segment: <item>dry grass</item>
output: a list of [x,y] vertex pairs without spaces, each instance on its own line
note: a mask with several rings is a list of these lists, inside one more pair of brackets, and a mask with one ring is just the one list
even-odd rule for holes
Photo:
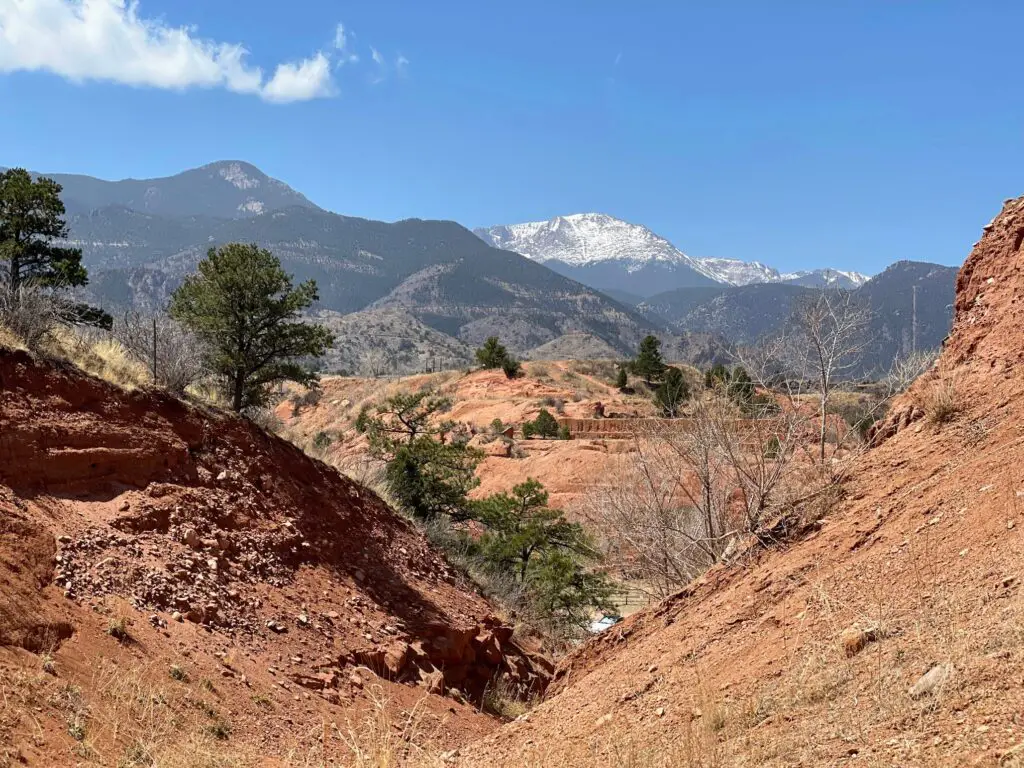
[[5,347],[14,350],[27,351],[27,348],[23,341],[7,327],[0,325],[0,347]]
[[344,761],[355,768],[397,768],[401,766],[420,768],[431,768],[443,766],[444,761],[438,751],[432,749],[439,723],[431,723],[426,715],[423,698],[409,711],[402,712],[396,717],[394,707],[379,686],[372,686],[369,691],[373,706],[369,713],[358,723],[347,722],[344,730],[339,733],[348,751],[349,760]]
[[956,381],[952,378],[934,378],[915,390],[913,394],[913,402],[924,411],[926,419],[935,426],[940,426],[951,421],[963,410],[964,404],[957,387]]
[[[154,670],[144,666],[124,667],[108,660],[101,660],[85,688],[43,674],[11,669],[0,669],[0,768],[20,764],[18,743],[67,751],[52,764],[114,766],[129,768],[136,766],[160,766],[164,768],[231,768],[258,765],[262,759],[217,737],[218,733],[228,734],[226,723],[212,706],[201,701],[194,690],[182,682],[169,680],[164,672],[165,685],[152,683]],[[64,737],[55,743],[47,734],[46,721],[60,722]]]
[[150,373],[146,366],[135,360],[124,346],[110,338],[96,338],[93,334],[59,325],[53,332],[43,350],[47,354],[67,360],[86,372],[124,389],[131,390],[151,383]]
[[518,687],[506,677],[498,677],[487,686],[484,693],[482,710],[487,713],[498,716],[504,720],[513,720],[525,714],[535,707],[537,703],[537,696],[532,696],[524,699]]

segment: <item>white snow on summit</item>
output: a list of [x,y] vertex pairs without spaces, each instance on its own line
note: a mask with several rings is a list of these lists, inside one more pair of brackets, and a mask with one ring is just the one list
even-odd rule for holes
[[219,170],[219,174],[221,178],[230,183],[239,189],[252,189],[260,186],[260,179],[250,177],[239,163],[231,163],[223,166]]
[[745,262],[737,259],[717,258],[700,258],[700,262],[713,273],[713,278],[721,282],[737,286],[752,284],[776,282],[780,280],[780,275],[777,270],[759,262]]
[[478,236],[497,248],[513,251],[539,262],[558,261],[571,266],[582,266],[611,261],[622,262],[628,271],[635,271],[652,262],[687,266],[712,279],[717,278],[698,261],[688,256],[666,240],[644,227],[599,213],[586,213],[555,217],[547,221],[498,226],[477,230]]
[[737,286],[759,283],[796,282],[805,285],[839,285],[846,288],[859,287],[871,277],[860,273],[827,269],[818,269],[782,274],[776,269],[757,261],[747,262],[736,259],[690,257],[667,240],[645,228],[598,212],[555,217],[547,221],[496,226],[474,230],[476,234],[494,247],[515,252],[542,263],[556,261],[575,267],[611,262],[618,263],[627,274],[634,273],[653,263],[683,265],[719,283]]
[[845,271],[826,268],[827,269],[805,270],[782,274],[781,281],[793,281],[800,280],[810,277],[817,278],[827,286],[839,282],[845,287],[859,287],[871,279],[870,275],[852,271]]

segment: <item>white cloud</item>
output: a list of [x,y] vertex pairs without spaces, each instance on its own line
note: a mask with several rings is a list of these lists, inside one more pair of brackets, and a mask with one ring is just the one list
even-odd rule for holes
[[400,54],[396,60],[396,69],[399,74],[404,74],[410,62],[405,56]]
[[200,38],[193,27],[173,27],[159,20],[140,17],[138,0],[0,0],[0,73],[20,71],[47,71],[75,82],[95,80],[167,89],[220,88],[281,103],[324,97],[334,93],[328,57],[321,52],[303,61],[279,64],[268,82],[261,68],[248,64],[245,46]]
[[261,94],[268,102],[283,103],[308,100],[333,96],[336,92],[331,76],[331,66],[329,58],[323,52],[316,55],[297,64],[289,63],[279,65],[270,81],[264,85]]
[[336,27],[334,43],[334,47],[338,53],[338,67],[345,63],[355,63],[359,61],[359,56],[348,50],[348,33],[341,22]]
[[375,48],[371,47],[371,53],[373,61],[377,64],[381,66],[385,66],[385,61],[383,55]]

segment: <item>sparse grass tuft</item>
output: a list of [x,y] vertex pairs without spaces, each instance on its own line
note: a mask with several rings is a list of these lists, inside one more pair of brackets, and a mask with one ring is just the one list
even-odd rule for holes
[[172,664],[170,667],[169,672],[171,679],[181,682],[185,682],[188,678],[187,672],[180,666],[176,664]]
[[952,421],[963,409],[963,403],[958,391],[955,381],[950,378],[938,378],[927,383],[914,392],[914,403],[924,411],[926,419],[935,426],[940,426]]
[[108,623],[106,634],[118,641],[122,643],[129,641],[131,638],[129,630],[129,620],[124,616],[114,619],[113,617]]
[[230,737],[232,729],[230,723],[224,720],[218,718],[212,723],[207,726],[205,730],[209,735],[218,740],[226,740]]
[[506,677],[500,677],[492,681],[485,690],[482,705],[484,711],[506,720],[512,720],[530,711],[536,704],[536,697],[524,698],[516,685]]
[[394,709],[379,686],[374,686],[368,691],[374,706],[359,724],[347,722],[345,731],[338,734],[348,748],[351,759],[347,764],[357,768],[395,768],[402,765],[410,765],[419,768],[430,768],[445,764],[431,747],[435,737],[435,731],[439,724],[430,723],[421,705],[426,696],[410,710],[404,712],[396,719],[393,714]]

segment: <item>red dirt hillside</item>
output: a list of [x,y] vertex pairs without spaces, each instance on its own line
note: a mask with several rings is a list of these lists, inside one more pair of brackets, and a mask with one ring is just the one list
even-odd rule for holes
[[521,687],[543,687],[546,663],[515,646],[508,628],[412,527],[367,490],[240,418],[200,409],[158,392],[126,392],[68,367],[56,367],[22,352],[0,349],[0,765],[240,765],[286,758],[305,765],[349,755],[367,711],[407,728],[425,728],[435,745],[449,746],[489,731],[494,722],[475,707],[488,683],[502,675]]
[[547,701],[527,715],[460,753],[461,766],[615,765],[627,766],[1017,766],[1024,765],[1024,404],[1024,200],[1008,201],[965,263],[958,280],[955,325],[937,367],[921,378],[894,409],[878,438],[888,438],[865,456],[839,502],[801,538],[767,551],[752,551],[738,564],[717,567],[681,593],[605,632],[562,662]]

